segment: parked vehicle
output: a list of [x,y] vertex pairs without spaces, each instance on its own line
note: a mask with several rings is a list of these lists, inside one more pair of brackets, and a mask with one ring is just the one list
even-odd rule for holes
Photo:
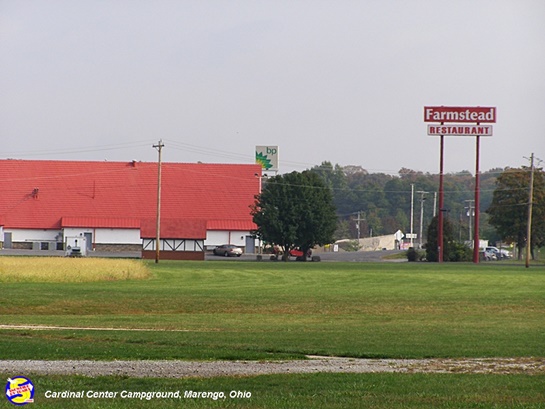
[[303,251],[299,249],[291,249],[289,253],[291,257],[302,257],[303,255]]
[[496,256],[498,260],[503,259],[511,258],[512,257],[509,251],[502,249],[501,250],[496,247],[492,246],[489,246],[484,250],[488,251],[492,251]]
[[223,244],[225,245],[218,246],[213,250],[213,254],[226,257],[233,256],[239,257],[243,254],[242,249],[234,245],[230,244]]
[[494,261],[498,259],[496,255],[493,251],[489,250],[485,250],[481,252],[482,256],[482,258],[486,261]]
[[[299,248],[294,249],[290,250],[289,254],[291,257],[295,257],[298,261],[299,260],[303,259],[303,251]],[[306,254],[307,258],[313,257],[312,256],[312,251],[313,250],[309,249]]]

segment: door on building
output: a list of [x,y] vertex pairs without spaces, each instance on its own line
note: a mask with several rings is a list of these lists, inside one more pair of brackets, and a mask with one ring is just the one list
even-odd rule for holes
[[12,247],[12,233],[10,232],[4,232],[4,248],[9,249],[13,248]]
[[246,236],[245,243],[245,252],[248,253],[255,253],[255,239],[251,236]]
[[92,233],[84,233],[84,236],[86,240],[86,247],[87,251],[92,251],[93,249]]

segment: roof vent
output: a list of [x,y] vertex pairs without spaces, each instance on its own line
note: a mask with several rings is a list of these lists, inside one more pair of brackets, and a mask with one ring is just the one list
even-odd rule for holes
[[34,188],[32,192],[32,197],[36,199],[38,198],[39,188]]

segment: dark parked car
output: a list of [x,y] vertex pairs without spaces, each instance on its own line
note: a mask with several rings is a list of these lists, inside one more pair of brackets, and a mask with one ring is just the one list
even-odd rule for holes
[[235,256],[240,257],[242,254],[242,249],[234,245],[230,244],[223,244],[225,245],[218,246],[213,250],[213,254],[227,257],[230,256]]

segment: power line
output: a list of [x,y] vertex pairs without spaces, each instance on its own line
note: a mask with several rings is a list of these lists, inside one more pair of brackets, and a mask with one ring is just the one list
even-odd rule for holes
[[2,156],[6,157],[19,156],[49,156],[54,154],[61,155],[79,153],[83,153],[105,151],[111,150],[126,149],[132,147],[140,147],[147,146],[149,142],[139,141],[137,142],[126,143],[120,144],[104,145],[100,147],[87,146],[87,147],[72,148],[49,150],[27,151],[23,151],[1,152]]

